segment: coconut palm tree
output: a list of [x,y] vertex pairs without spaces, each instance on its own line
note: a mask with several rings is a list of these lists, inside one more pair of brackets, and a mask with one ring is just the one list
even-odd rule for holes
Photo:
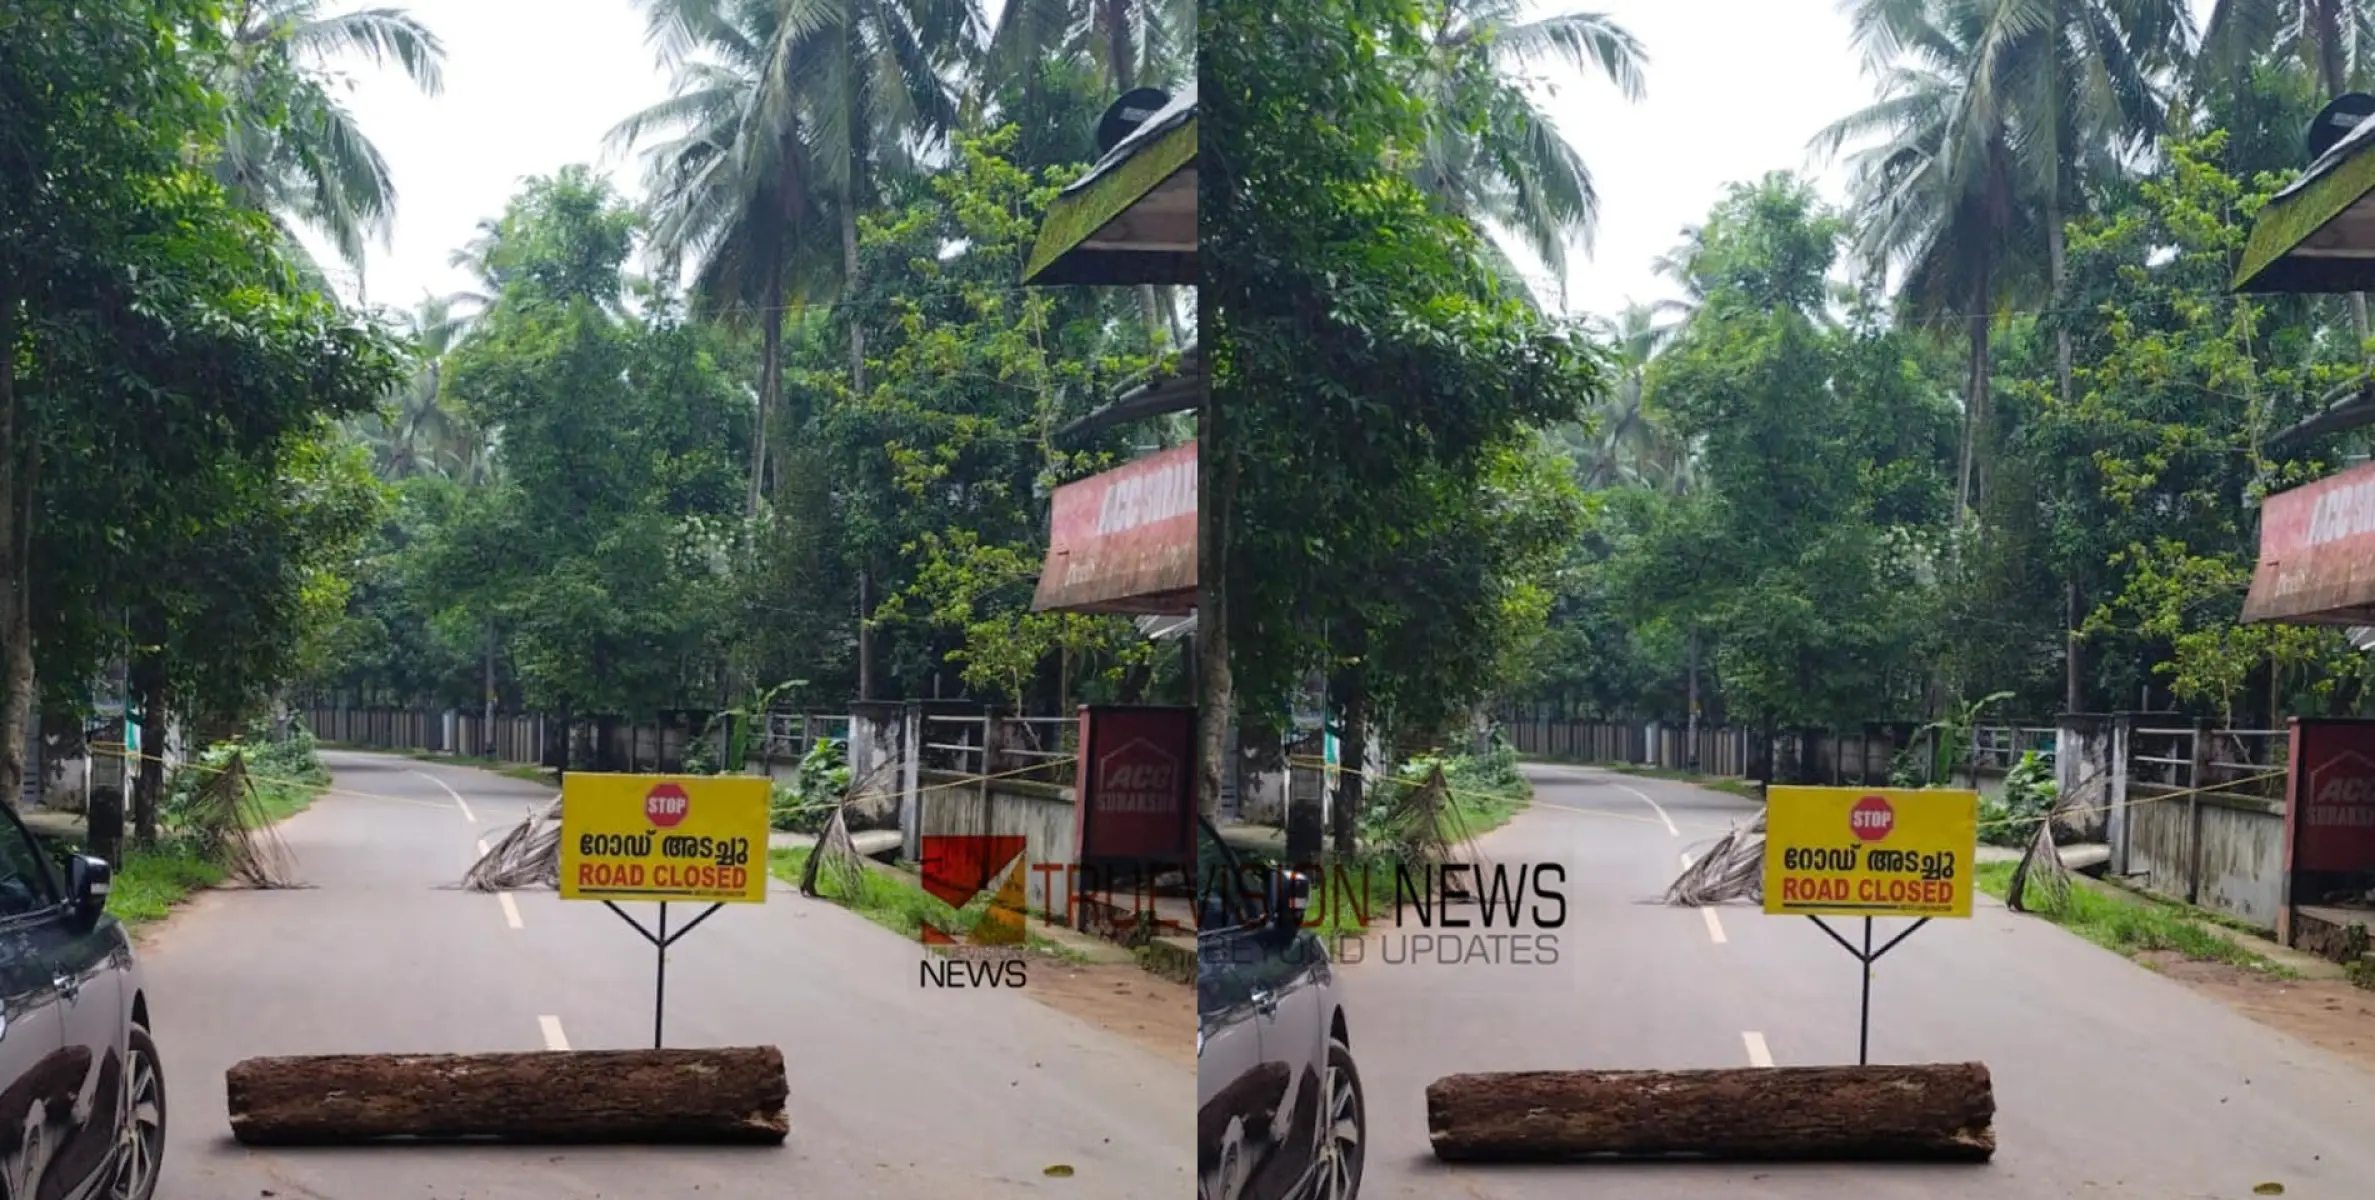
[[450,299],[430,297],[404,316],[412,370],[388,397],[381,411],[357,419],[354,431],[373,452],[378,475],[390,481],[425,475],[439,476],[474,485],[489,481],[493,470],[492,444],[487,432],[446,404],[442,391],[443,369],[448,356],[467,334],[471,317],[457,309]]
[[1032,63],[1051,58],[1081,57],[1093,63],[1116,96],[1138,86],[1169,86],[1193,75],[1196,6],[1193,0],[1006,0],[987,42],[984,79],[1011,78],[1025,74]]
[[2296,56],[2321,84],[2327,100],[2349,89],[2375,82],[2375,5],[2362,0],[2214,0],[2202,28],[2197,66],[2202,74],[2237,80],[2247,79],[2252,66],[2268,53]]
[[229,99],[226,132],[213,168],[218,179],[240,202],[271,215],[286,237],[300,226],[316,230],[360,274],[366,241],[376,237],[385,245],[391,230],[397,193],[384,158],[335,95],[337,62],[357,55],[380,67],[393,60],[425,95],[442,90],[443,45],[429,29],[402,9],[376,8],[326,15],[323,0],[252,0],[235,8],[220,86]]
[[[761,434],[754,439],[750,509],[759,508],[769,461],[766,432],[782,408],[782,324],[786,310],[854,291],[858,272],[856,219],[883,177],[913,168],[915,152],[944,136],[956,123],[956,101],[947,77],[972,26],[969,6],[952,0],[645,0],[650,40],[676,75],[672,97],[626,119],[609,136],[614,148],[642,146],[653,219],[652,246],[662,259],[687,264],[695,271],[694,296],[710,312],[757,323],[762,332]],[[849,348],[853,387],[864,387],[863,332],[853,321]]]
[[[1527,0],[1444,0],[1421,77],[1421,98],[1435,116],[1415,168],[1417,180],[1455,213],[1506,227],[1558,275],[1564,275],[1571,241],[1590,245],[1598,209],[1597,190],[1587,165],[1536,101],[1531,72],[1545,65],[1569,74],[1602,74],[1630,100],[1642,96],[1647,55],[1636,38],[1603,13],[1577,11],[1530,18]],[[1455,122],[1451,115],[1466,110],[1456,96],[1483,81],[1485,122],[1475,129]]]
[[1597,321],[1598,333],[1612,351],[1616,380],[1594,414],[1592,439],[1578,460],[1582,484],[1587,490],[1616,485],[1643,486],[1672,491],[1679,482],[1686,453],[1680,439],[1659,424],[1645,406],[1647,372],[1651,362],[1679,333],[1679,324],[1660,321],[1657,305],[1629,304],[1614,318]]
[[1989,413],[1989,349],[1995,314],[2008,300],[2050,294],[2061,274],[2061,227],[2097,185],[2128,170],[2163,120],[2162,81],[2179,56],[2188,27],[2183,5],[2167,0],[1857,0],[1851,11],[1857,42],[1879,83],[1879,100],[1819,133],[1815,147],[1833,155],[1850,143],[1869,142],[1850,159],[1859,218],[1858,249],[1873,269],[1903,271],[1902,295],[1916,314],[1961,325],[1970,345],[1964,433],[1958,472],[1958,513],[1970,510]]

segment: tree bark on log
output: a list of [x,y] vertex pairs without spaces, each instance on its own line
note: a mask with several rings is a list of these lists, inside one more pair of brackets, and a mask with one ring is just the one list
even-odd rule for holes
[[1691,1157],[1764,1161],[1986,1161],[1994,1151],[1992,1083],[1983,1063],[1905,1066],[1757,1068],[1680,1071],[1554,1071],[1456,1075],[1437,1080],[1426,1091],[1430,1135],[1437,1158],[1448,1162],[1558,1162],[1600,1157],[1642,1158]]
[[397,1138],[488,1138],[541,1143],[781,1143],[788,1134],[788,1084],[781,1050],[767,1047],[424,1055],[341,1055],[253,1058],[237,1063],[225,1074],[229,1116],[234,1139],[246,1145],[329,1145]]

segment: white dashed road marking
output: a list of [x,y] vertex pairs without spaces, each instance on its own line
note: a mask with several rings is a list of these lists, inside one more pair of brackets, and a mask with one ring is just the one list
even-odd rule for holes
[[1720,922],[1719,916],[1713,907],[1703,907],[1698,910],[1702,913],[1711,939],[1715,944],[1723,944],[1727,942],[1727,937]]
[[476,824],[475,814],[461,795],[441,779],[426,772],[415,770],[411,772],[430,781],[445,791],[452,799],[467,821]]
[[546,1048],[551,1051],[566,1052],[570,1047],[557,1016],[549,1015],[541,1015],[538,1019]]
[[1747,1031],[1742,1034],[1751,1067],[1770,1068],[1774,1066],[1773,1059],[1762,1034],[1755,1031]]
[[508,928],[521,929],[523,925],[516,903],[510,892],[497,892],[498,897]]
[[1640,800],[1651,808],[1672,836],[1680,837],[1680,831],[1664,808],[1646,793],[1622,784],[1613,784],[1616,788]]

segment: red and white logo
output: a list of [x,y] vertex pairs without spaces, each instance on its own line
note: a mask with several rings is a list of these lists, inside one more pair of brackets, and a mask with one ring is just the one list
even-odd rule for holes
[[1870,842],[1882,840],[1893,830],[1895,810],[1886,797],[1875,795],[1867,795],[1858,800],[1852,807],[1849,816],[1850,830],[1861,840]]
[[689,812],[689,795],[681,785],[673,782],[664,782],[654,786],[647,795],[644,804],[646,817],[654,827],[665,829],[677,827]]

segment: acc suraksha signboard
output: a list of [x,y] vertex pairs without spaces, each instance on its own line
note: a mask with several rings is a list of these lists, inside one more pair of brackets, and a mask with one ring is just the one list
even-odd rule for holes
[[1765,912],[1776,915],[1951,918],[1968,918],[1972,911],[1978,799],[1971,791],[1776,786],[1768,789],[1763,874]]
[[559,871],[561,896],[571,900],[763,903],[766,897],[770,794],[769,780],[751,776],[691,777],[570,772],[563,781]]

